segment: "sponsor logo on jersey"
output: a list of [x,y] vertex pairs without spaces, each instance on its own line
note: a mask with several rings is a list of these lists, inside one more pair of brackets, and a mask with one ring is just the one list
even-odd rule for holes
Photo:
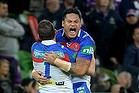
[[34,53],[34,57],[39,58],[43,58],[45,53],[44,51],[36,50],[35,48]]
[[85,46],[84,48],[83,46],[81,53],[86,54],[93,54],[94,50],[93,51],[93,46]]
[[64,58],[64,53],[60,51],[55,51],[55,53],[57,53],[60,57]]

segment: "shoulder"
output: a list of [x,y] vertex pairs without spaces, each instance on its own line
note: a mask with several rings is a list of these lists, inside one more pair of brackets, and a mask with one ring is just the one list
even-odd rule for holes
[[63,37],[64,32],[63,28],[59,29],[58,29],[56,33],[56,39],[58,39],[62,37]]
[[134,45],[136,44],[132,44],[128,46],[127,49],[128,50],[133,50],[138,48]]
[[135,52],[139,49],[133,44],[129,45],[126,49],[126,53],[137,53]]
[[35,46],[39,44],[41,42],[35,42],[31,45],[34,46]]
[[63,32],[63,28],[57,30],[57,34],[56,35],[62,34]]
[[[57,50],[65,48],[64,47],[64,46],[58,43],[51,45],[52,48],[57,48],[56,49]],[[54,49],[54,50],[55,50],[55,49]]]
[[40,42],[36,42],[32,44],[34,45],[31,46],[31,50],[33,50],[37,48],[40,48]]
[[95,42],[91,36],[85,31],[81,29],[80,34],[80,38],[81,42],[86,43],[90,43],[94,45],[95,45]]

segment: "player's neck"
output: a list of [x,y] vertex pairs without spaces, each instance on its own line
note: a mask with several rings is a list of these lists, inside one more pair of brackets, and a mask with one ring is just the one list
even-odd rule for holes
[[56,38],[52,39],[56,42]]

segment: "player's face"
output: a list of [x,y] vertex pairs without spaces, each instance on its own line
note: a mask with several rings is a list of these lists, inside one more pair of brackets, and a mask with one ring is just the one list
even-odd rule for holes
[[6,4],[0,3],[0,17],[4,17],[8,16],[8,5]]
[[69,38],[75,38],[78,34],[79,31],[81,27],[81,21],[78,15],[73,13],[69,14],[67,14],[65,18],[62,22],[62,26],[63,26],[65,31],[65,35]]

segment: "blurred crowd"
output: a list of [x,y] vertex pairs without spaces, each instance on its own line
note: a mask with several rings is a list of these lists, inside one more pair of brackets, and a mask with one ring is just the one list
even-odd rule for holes
[[62,28],[62,13],[65,9],[69,8],[76,7],[81,11],[82,15],[82,28],[90,34],[94,40],[96,44],[95,52],[96,62],[96,71],[95,75],[91,78],[91,89],[93,93],[99,92],[100,93],[104,92],[108,93],[132,93],[139,92],[139,0],[10,0],[4,1],[6,0],[0,0],[0,93],[37,93],[38,87],[37,83],[31,76],[31,72],[33,68],[32,66],[31,51],[31,46],[35,41],[39,41],[39,38],[37,34],[37,25],[42,19],[46,19],[51,21],[54,25],[56,29]]

